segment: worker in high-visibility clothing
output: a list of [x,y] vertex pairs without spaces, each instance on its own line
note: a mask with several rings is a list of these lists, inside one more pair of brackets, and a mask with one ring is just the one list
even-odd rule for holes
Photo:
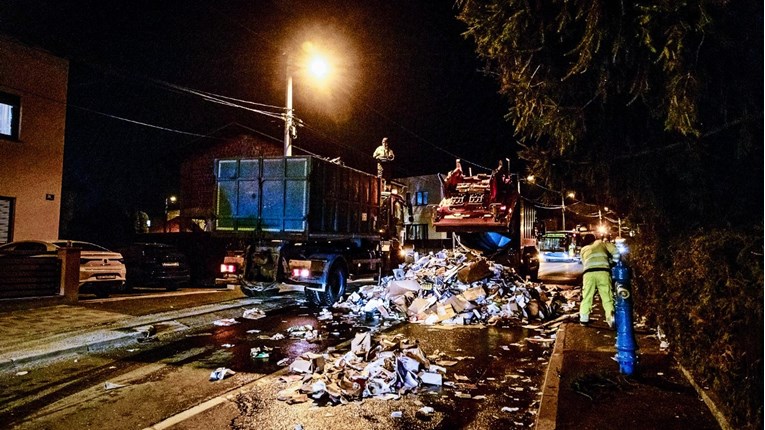
[[596,239],[595,235],[589,233],[584,236],[583,245],[580,254],[583,265],[583,287],[579,313],[580,323],[584,325],[588,324],[595,292],[599,293],[608,326],[613,327],[614,305],[611,287],[611,275],[610,271],[613,258],[619,254],[615,245],[609,242]]

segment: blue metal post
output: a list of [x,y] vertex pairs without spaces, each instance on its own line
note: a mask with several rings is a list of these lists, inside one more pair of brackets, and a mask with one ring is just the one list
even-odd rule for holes
[[624,263],[620,259],[612,269],[612,277],[616,291],[615,310],[615,321],[617,333],[616,338],[616,347],[617,351],[616,358],[619,364],[621,373],[628,375],[632,375],[636,362],[636,353],[637,346],[634,335],[632,311],[632,301],[630,283],[630,271],[628,266]]

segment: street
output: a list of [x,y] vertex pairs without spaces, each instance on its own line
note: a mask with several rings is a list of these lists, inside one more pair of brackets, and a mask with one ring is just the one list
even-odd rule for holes
[[[406,324],[336,311],[330,320],[317,321],[317,312],[290,298],[291,304],[260,319],[236,318],[233,325],[210,325],[192,330],[183,330],[183,326],[196,326],[192,321],[181,319],[154,325],[154,336],[145,341],[119,348],[71,357],[42,366],[7,372],[0,383],[2,393],[0,419],[9,426],[21,429],[47,428],[52,429],[91,428],[132,429],[149,427],[205,402],[246,386],[235,399],[238,409],[218,408],[182,421],[181,428],[293,428],[297,423],[312,428],[475,428],[527,426],[533,425],[540,389],[552,342],[530,343],[524,339],[539,333],[518,327],[465,326],[453,327]],[[276,393],[285,387],[278,379],[288,373],[284,366],[306,352],[320,353],[348,347],[348,342],[356,333],[379,331],[386,336],[402,335],[418,342],[424,353],[448,357],[458,362],[447,369],[444,386],[424,388],[395,400],[364,399],[337,406],[315,407],[312,402],[292,405],[276,400]],[[192,296],[209,303],[211,296],[226,299],[241,293],[234,291],[207,292],[190,290],[172,293],[152,292],[83,301],[84,306],[138,313],[179,301],[187,307]],[[307,325],[317,328],[319,336],[315,339],[289,335],[291,328]],[[210,382],[210,373],[221,366],[237,372],[221,381]],[[434,407],[434,413],[423,420],[414,413],[424,405]],[[253,358],[251,349],[259,347],[268,353],[267,358]],[[402,411],[402,418],[391,418],[393,411]],[[216,324],[227,324],[233,321],[221,317]],[[246,308],[236,311],[240,316]]]
[[542,281],[548,283],[564,283],[566,284],[579,282],[583,268],[582,264],[578,262],[550,262],[540,261],[539,278]]

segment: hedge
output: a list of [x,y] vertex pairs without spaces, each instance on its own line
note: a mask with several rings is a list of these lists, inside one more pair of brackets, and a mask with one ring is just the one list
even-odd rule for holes
[[647,232],[632,244],[628,260],[634,271],[635,312],[653,326],[660,326],[667,336],[671,346],[671,352],[680,364],[690,371],[696,382],[714,398],[734,428],[761,429],[763,425],[763,236],[762,225],[754,229],[699,230],[670,237]]

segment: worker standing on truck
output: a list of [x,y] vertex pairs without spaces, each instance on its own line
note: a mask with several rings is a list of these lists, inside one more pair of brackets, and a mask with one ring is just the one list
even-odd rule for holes
[[390,166],[390,162],[393,161],[395,156],[393,152],[389,147],[388,138],[384,137],[382,140],[381,145],[377,147],[373,154],[373,158],[377,161],[377,175],[388,181],[392,178],[392,170]]
[[614,309],[614,304],[611,289],[611,264],[614,256],[619,254],[614,244],[601,240],[596,240],[594,234],[589,233],[584,236],[583,245],[580,254],[584,270],[582,296],[579,313],[580,322],[583,326],[588,324],[593,301],[596,289],[599,294],[605,315],[606,321],[609,327],[613,327]]

